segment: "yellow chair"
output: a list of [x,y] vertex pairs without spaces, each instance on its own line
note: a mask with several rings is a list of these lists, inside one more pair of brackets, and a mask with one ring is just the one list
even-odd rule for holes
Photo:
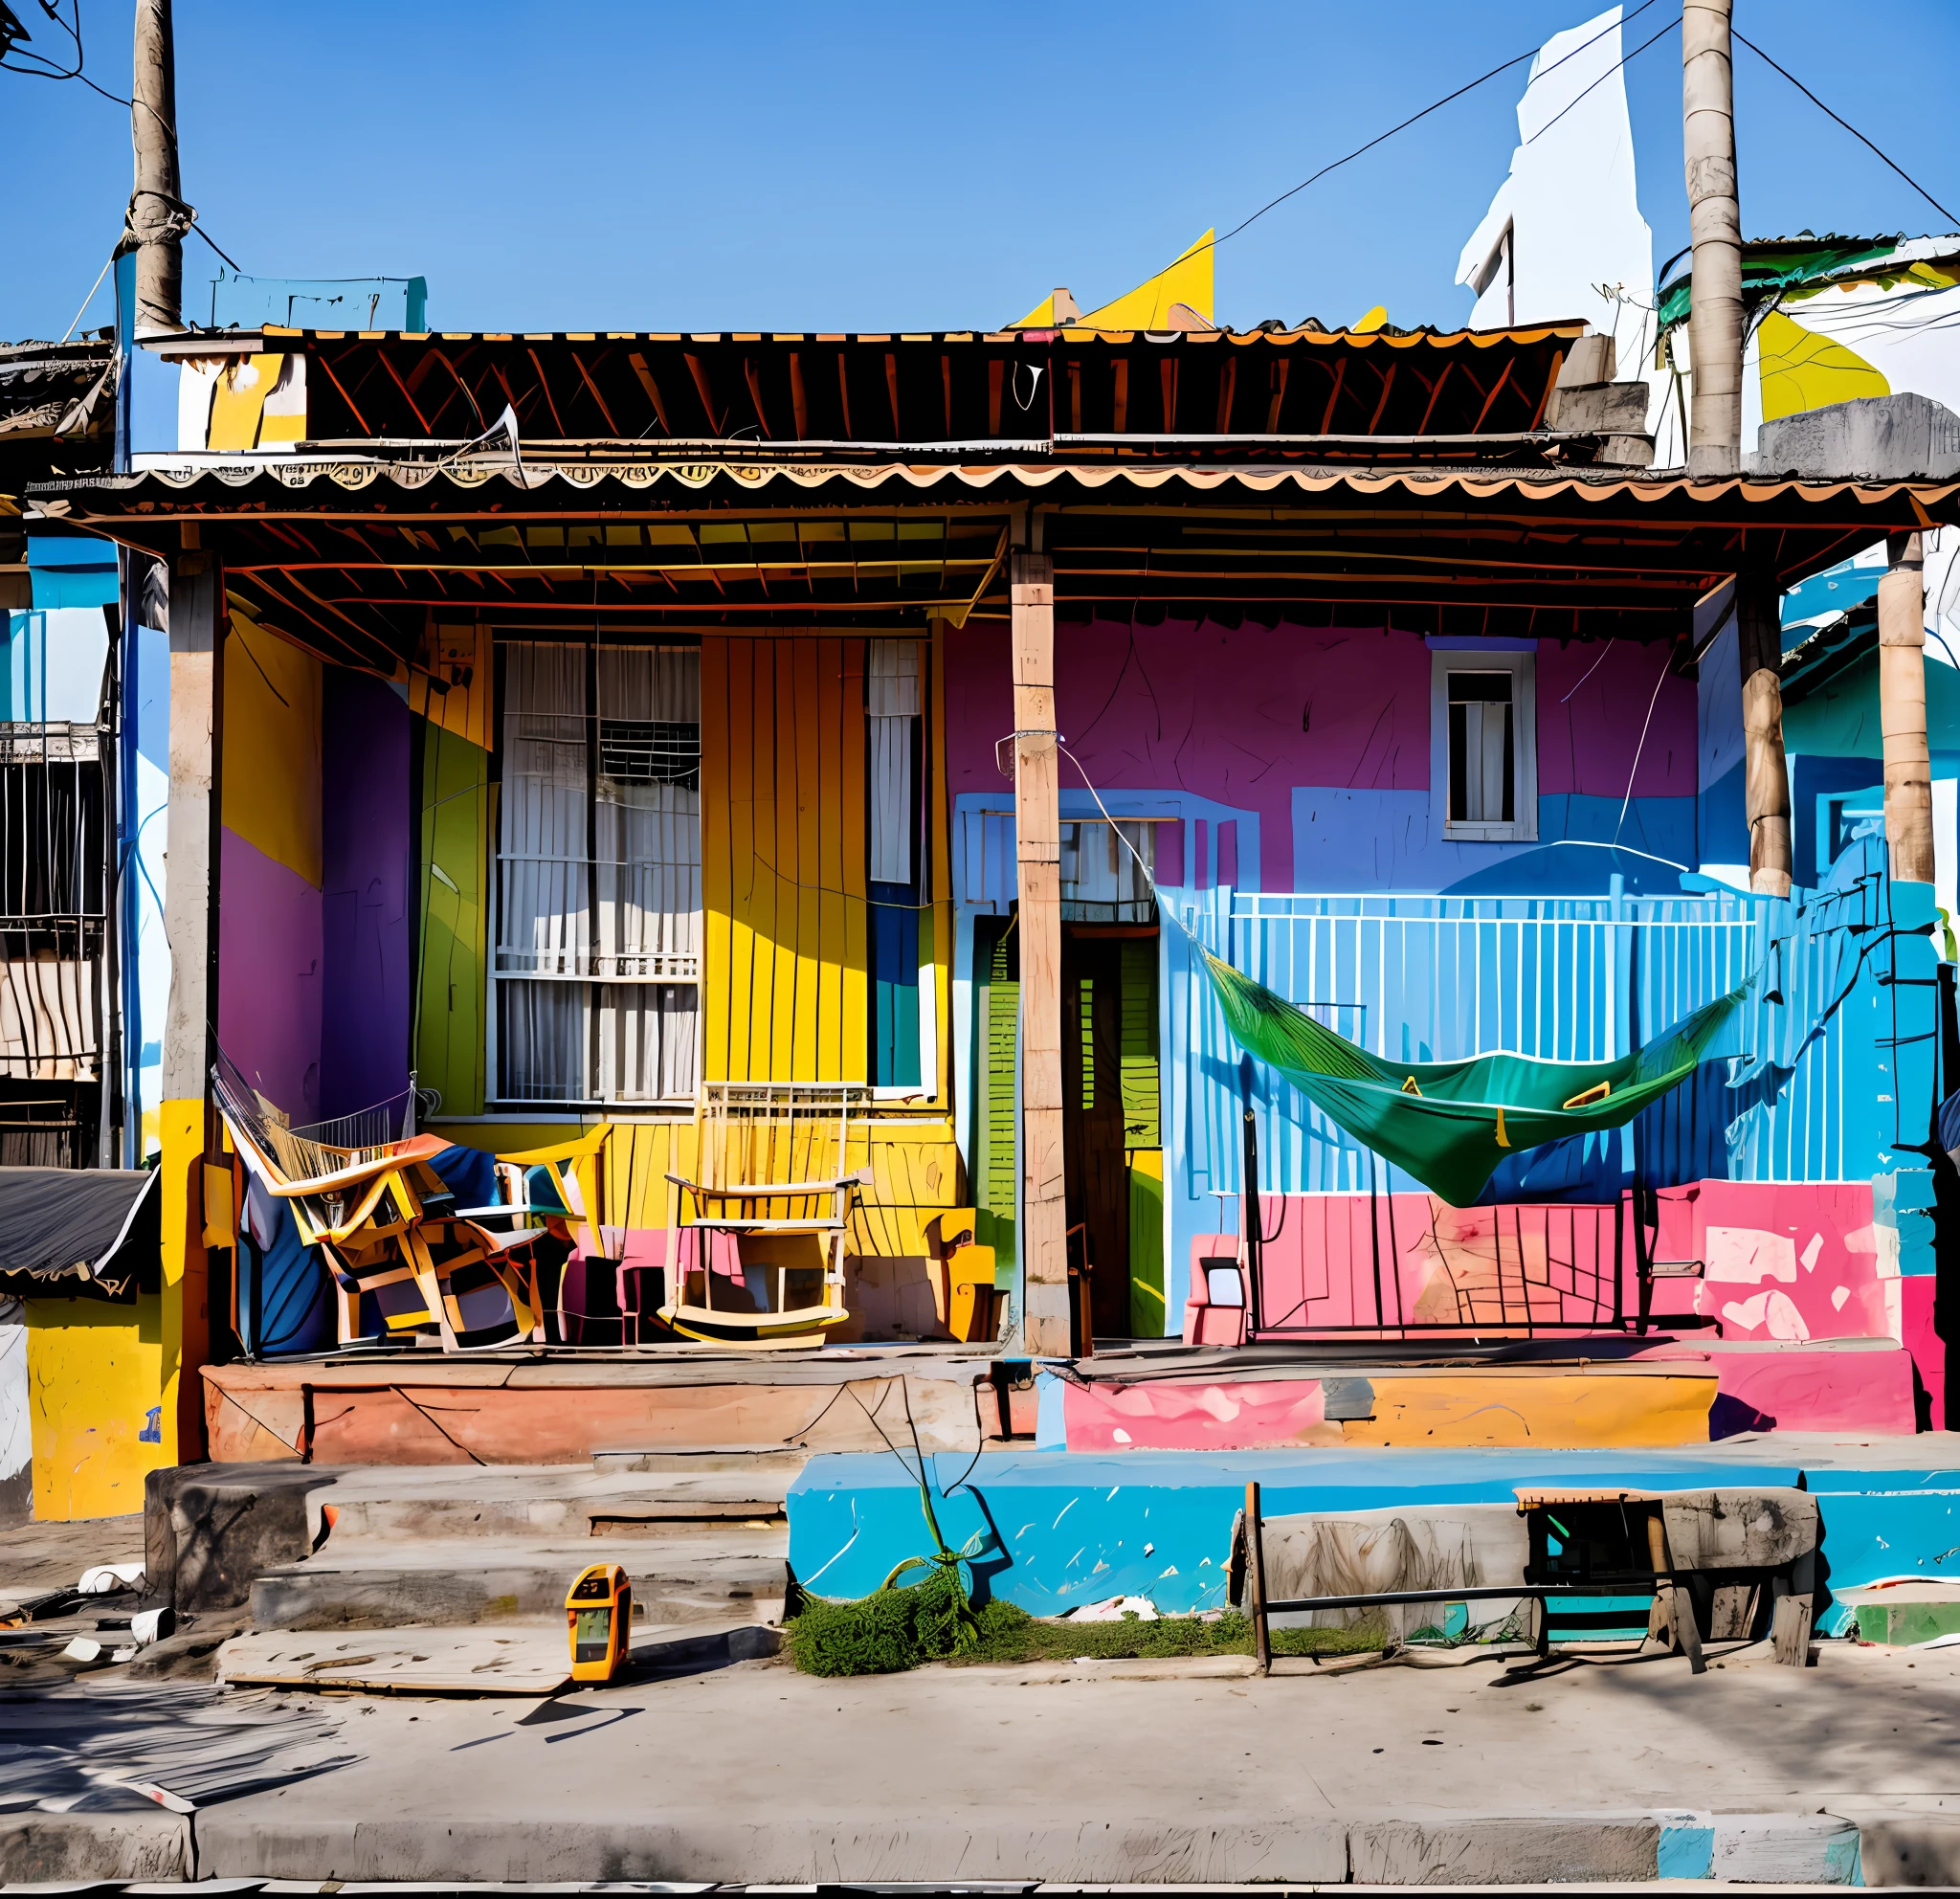
[[[871,1184],[871,1169],[846,1170],[850,1109],[869,1095],[860,1084],[707,1083],[699,1110],[698,1180],[668,1173],[672,1193],[667,1253],[667,1295],[657,1316],[677,1332],[702,1342],[772,1347],[810,1346],[849,1316],[843,1298],[849,1225],[861,1189]],[[715,1236],[732,1237],[740,1258],[743,1240],[757,1240],[748,1264],[775,1285],[772,1307],[748,1308],[715,1305]],[[821,1273],[816,1300],[791,1301],[790,1274],[806,1280],[813,1269]],[[783,1256],[797,1241],[811,1246],[815,1268],[793,1268]],[[687,1200],[695,1206],[695,1218],[680,1218]]]

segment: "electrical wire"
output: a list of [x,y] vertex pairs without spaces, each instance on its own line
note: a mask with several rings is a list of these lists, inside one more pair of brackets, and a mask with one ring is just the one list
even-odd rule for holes
[[[1447,105],[1525,62],[1537,59],[1543,48],[1534,48],[1509,58],[1326,165],[1263,205],[1222,235],[1192,248],[1146,281],[1146,286],[1193,257],[1224,244],[1291,198]],[[1646,11],[1656,0],[1644,0],[1632,11],[1533,76],[1534,79],[1548,75]],[[1617,64],[1623,66],[1633,55],[1627,55]]]
[[1793,85],[1838,124],[1856,138],[1956,228],[1960,228],[1960,218],[1938,200],[1870,139],[1825,104],[1819,98],[1778,62],[1739,31],[1731,28],[1732,35]]

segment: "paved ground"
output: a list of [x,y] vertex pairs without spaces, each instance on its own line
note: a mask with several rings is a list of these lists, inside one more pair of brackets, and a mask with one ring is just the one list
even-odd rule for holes
[[142,1561],[145,1554],[144,1518],[140,1512],[122,1516],[55,1523],[33,1522],[0,1530],[0,1606],[58,1587],[73,1587],[85,1569],[99,1564]]
[[[1116,1680],[1102,1668],[929,1669],[900,1677],[819,1682],[777,1661],[575,1692],[543,1703],[291,1695],[283,1706],[341,1716],[335,1745],[361,1757],[338,1771],[206,1807],[190,1821],[197,1876],[359,1880],[827,1879],[1017,1879],[1153,1882],[1654,1878],[1658,1811],[1783,1816],[1780,1826],[1848,1838],[1839,1821],[1867,1821],[1866,1862],[1887,1825],[1924,1858],[1927,1826],[1960,1869],[1960,1654],[1829,1645],[1812,1670],[1778,1668],[1758,1649],[1695,1679],[1675,1660],[1568,1666],[1518,1681],[1486,1663],[1454,1670],[1379,1667],[1316,1678]],[[0,1877],[73,1876],[82,1865],[16,1854]]]

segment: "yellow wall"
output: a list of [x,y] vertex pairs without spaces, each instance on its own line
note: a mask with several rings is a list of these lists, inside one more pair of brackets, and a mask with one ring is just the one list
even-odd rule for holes
[[[124,1515],[142,1510],[145,1474],[177,1461],[164,1426],[164,1360],[162,1299],[149,1293],[131,1307],[83,1299],[31,1298],[25,1301],[33,1452],[34,1517],[46,1521]],[[140,1544],[102,1553],[104,1559],[140,1553]]]
[[864,642],[856,638],[707,639],[702,643],[704,1076],[709,1080],[865,1081],[868,1070]]
[[146,1472],[204,1456],[201,1366],[209,1359],[208,1277],[201,1199],[205,1106],[201,1101],[166,1101],[158,1111],[161,1144],[162,1287],[125,1306],[82,1299],[28,1299],[26,1305],[35,1517],[50,1522],[141,1512]]
[[224,706],[222,762],[223,822],[238,836],[318,888],[323,880],[321,783],[323,669],[320,659],[264,630],[234,607],[224,658]]

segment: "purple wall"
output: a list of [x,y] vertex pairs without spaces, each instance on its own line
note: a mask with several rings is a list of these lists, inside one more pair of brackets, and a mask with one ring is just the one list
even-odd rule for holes
[[[1099,789],[1189,792],[1259,815],[1260,888],[1295,888],[1294,788],[1312,787],[1369,793],[1389,812],[1385,795],[1429,791],[1431,653],[1420,636],[1373,630],[1224,627],[1169,620],[1155,628],[1105,622],[1057,625],[1057,727]],[[1557,838],[1545,799],[1623,799],[1663,659],[1658,647],[1542,642],[1537,655],[1539,778],[1543,842]],[[994,765],[994,740],[1013,730],[1009,632],[991,622],[947,635],[949,793],[1001,794],[1006,787]],[[1634,790],[1637,800],[1695,796],[1696,687],[1672,677],[1660,688]],[[1080,789],[1075,772],[1063,763],[1063,790]]]
[[331,667],[325,671],[323,726],[323,996],[322,1011],[321,1092],[323,1117],[349,1113],[397,1094],[407,1086],[410,1024],[410,923],[407,910],[411,844],[410,714],[390,685],[369,676]]
[[221,1046],[254,1084],[301,1126],[321,1117],[322,898],[303,877],[270,858],[227,827],[222,831],[218,1028]]

